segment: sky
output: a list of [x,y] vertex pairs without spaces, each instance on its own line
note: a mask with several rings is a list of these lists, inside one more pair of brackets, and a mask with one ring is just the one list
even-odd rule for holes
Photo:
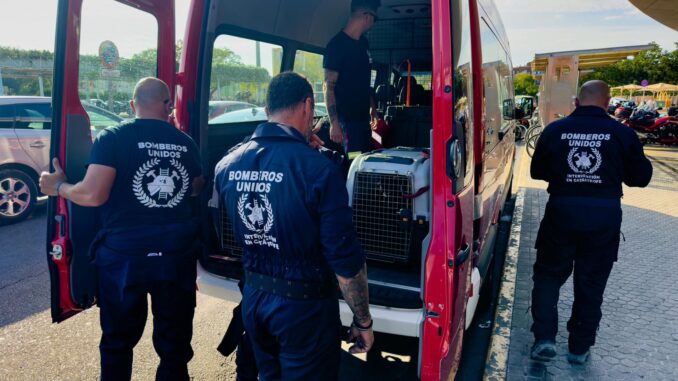
[[[671,29],[653,20],[635,8],[626,0],[495,0],[503,19],[511,45],[514,66],[522,65],[533,59],[535,53],[646,44],[655,40],[664,50],[675,50],[674,42],[678,42],[678,32]],[[109,0],[85,0],[83,5],[82,46],[85,53],[97,54],[100,41],[113,40],[124,57],[154,46],[157,36],[157,26],[154,20],[128,7]],[[28,49],[53,50],[54,42],[57,0],[0,0],[0,45]],[[190,0],[176,0],[177,38],[180,39],[184,32]],[[239,43],[231,46],[247,63],[254,63],[253,48],[248,44]],[[263,64],[271,61],[267,57],[262,57]]]

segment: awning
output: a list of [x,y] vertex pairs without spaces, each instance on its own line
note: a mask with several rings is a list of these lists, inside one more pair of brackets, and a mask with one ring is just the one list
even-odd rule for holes
[[631,4],[632,4],[647,15],[657,21],[677,31],[678,31],[678,1],[674,0],[629,0]]
[[607,66],[626,59],[630,56],[635,56],[644,51],[653,49],[654,45],[640,45],[636,46],[630,46],[583,50],[535,54],[535,59],[531,62],[532,72],[542,72],[546,70],[549,57],[572,56],[577,56],[579,60],[579,70],[587,70]]

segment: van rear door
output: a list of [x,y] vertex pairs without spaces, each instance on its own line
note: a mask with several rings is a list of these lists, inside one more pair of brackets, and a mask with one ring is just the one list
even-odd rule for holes
[[458,369],[464,330],[466,304],[469,296],[470,277],[473,261],[473,196],[474,192],[472,144],[473,140],[472,111],[474,102],[472,98],[470,17],[468,0],[432,1],[433,29],[433,107],[432,160],[432,206],[431,237],[424,267],[424,295],[425,316],[421,339],[421,362],[420,375],[422,380],[451,380]]
[[[83,106],[84,100],[100,102],[110,111],[120,114],[129,114],[128,103],[136,81],[145,76],[156,76],[166,82],[174,97],[175,59],[175,35],[174,0],[60,0],[58,7],[54,68],[52,125],[50,156],[59,158],[71,184],[83,179],[92,143],[89,118]],[[97,276],[88,254],[89,247],[98,229],[97,209],[81,207],[60,198],[51,197],[48,206],[47,255],[51,281],[51,308],[53,322],[60,322],[96,303],[97,289]]]

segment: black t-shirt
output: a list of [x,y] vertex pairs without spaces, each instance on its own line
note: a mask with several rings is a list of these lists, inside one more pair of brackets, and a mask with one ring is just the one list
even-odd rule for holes
[[354,40],[341,30],[328,44],[325,52],[323,65],[325,69],[336,71],[339,75],[335,91],[338,115],[342,122],[362,122],[370,120],[371,64],[368,41],[364,36],[359,40]]
[[137,119],[104,130],[97,136],[90,155],[89,164],[97,164],[115,168],[117,173],[108,200],[101,208],[103,227],[107,228],[166,224],[171,223],[184,222],[192,216],[189,200],[192,193],[192,180],[201,175],[198,147],[191,138],[167,122],[148,119]]

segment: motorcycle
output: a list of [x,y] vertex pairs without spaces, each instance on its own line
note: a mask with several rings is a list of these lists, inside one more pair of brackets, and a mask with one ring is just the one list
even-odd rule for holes
[[642,143],[655,143],[669,145],[678,145],[678,117],[674,115],[663,117],[658,117],[658,113],[651,111],[637,110],[632,113],[628,119],[621,123],[635,130],[638,134]]
[[633,112],[637,107],[637,106],[634,101],[630,101],[628,102],[622,103],[614,112],[614,117],[618,120],[624,120],[629,119]]

